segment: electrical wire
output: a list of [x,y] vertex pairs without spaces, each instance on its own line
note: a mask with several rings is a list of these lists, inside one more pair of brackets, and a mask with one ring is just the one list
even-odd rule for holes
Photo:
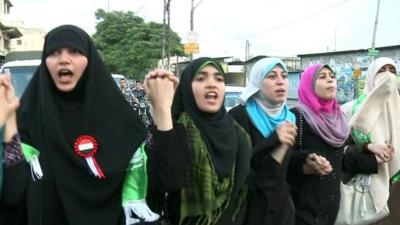
[[266,30],[256,33],[239,37],[230,39],[220,40],[212,40],[200,42],[203,44],[220,42],[235,41],[242,40],[251,38],[259,36],[275,31],[285,28],[309,19],[316,16],[326,12],[350,0],[343,0],[317,12],[315,12],[311,14],[289,22],[275,27],[270,28]]

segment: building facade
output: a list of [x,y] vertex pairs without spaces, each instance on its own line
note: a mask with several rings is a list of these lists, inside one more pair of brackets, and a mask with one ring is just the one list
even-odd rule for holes
[[38,28],[30,28],[22,27],[17,26],[17,28],[22,32],[23,36],[16,38],[12,39],[10,42],[10,50],[13,51],[39,51],[43,49],[44,41],[46,33],[44,29]]
[[10,0],[0,0],[0,63],[1,65],[4,61],[5,56],[10,50],[10,48],[11,40],[22,36],[22,34],[19,29],[13,26],[9,26],[5,21],[6,21],[6,17],[9,13],[12,6],[12,4]]

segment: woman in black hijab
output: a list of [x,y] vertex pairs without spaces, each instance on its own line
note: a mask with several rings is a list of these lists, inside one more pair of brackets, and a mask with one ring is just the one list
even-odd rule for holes
[[156,127],[153,133],[154,142],[153,159],[150,163],[157,166],[156,171],[151,177],[158,178],[154,185],[159,193],[169,192],[164,212],[168,212],[166,216],[173,224],[184,224],[221,225],[242,224],[245,217],[245,203],[250,163],[250,141],[244,130],[236,124],[232,118],[228,115],[223,105],[225,91],[224,72],[220,63],[210,58],[200,58],[189,63],[183,72],[179,86],[176,76],[166,71],[157,70],[147,74],[145,81],[145,89],[152,102]]
[[19,193],[13,193],[16,200],[21,198],[26,193],[27,207],[27,225],[47,225],[62,224],[77,225],[98,224],[111,225],[124,224],[125,220],[121,202],[123,185],[132,156],[145,140],[145,128],[123,97],[98,53],[89,35],[80,28],[70,25],[64,25],[54,29],[47,34],[44,45],[41,64],[35,73],[22,98],[18,118],[19,132],[23,143],[24,153],[31,165],[32,179],[28,173],[26,184],[14,184],[27,188]]

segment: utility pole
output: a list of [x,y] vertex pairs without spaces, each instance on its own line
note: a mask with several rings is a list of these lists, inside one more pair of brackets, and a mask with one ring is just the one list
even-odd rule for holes
[[246,40],[245,53],[245,60],[248,60],[250,55],[250,44],[248,40]]
[[110,8],[110,0],[108,0],[107,7],[107,12],[109,12]]
[[[196,4],[195,5],[194,0],[191,0],[191,4],[190,19],[190,31],[194,31],[194,10],[205,0],[201,0]],[[193,54],[190,54],[190,60],[191,62],[193,58]]]
[[[378,22],[379,14],[380,4],[380,0],[377,0],[377,7],[375,20],[374,25],[373,35],[371,49],[374,50],[375,50],[375,45],[376,37]],[[371,62],[373,61],[375,56],[372,53],[371,58]]]
[[170,4],[171,0],[167,0],[167,12],[166,10],[167,16],[167,48],[167,69],[170,70],[170,66],[171,50],[170,52],[171,47],[171,43],[170,39],[171,35],[170,22],[171,13],[170,15]]
[[162,64],[162,68],[165,69],[165,61],[164,61],[166,56],[165,52],[166,42],[166,36],[165,38],[166,30],[165,26],[166,24],[166,2],[167,1],[163,0],[164,3],[163,8],[163,27],[162,44],[162,51],[161,56]]
[[190,20],[190,31],[193,31],[194,27],[194,21],[193,23],[194,17],[194,8],[195,10],[194,4],[194,0],[191,0],[191,5]]
[[[162,61],[162,65],[164,69],[170,69],[170,21],[170,1],[172,0],[163,0],[164,4],[163,11],[163,30],[162,49],[162,56],[161,54]],[[166,62],[164,61],[167,60]]]
[[[194,21],[193,23],[194,17],[194,0],[191,0],[191,4],[190,19],[190,31],[193,31],[194,29]],[[193,53],[191,53],[189,57],[191,62],[193,59]]]

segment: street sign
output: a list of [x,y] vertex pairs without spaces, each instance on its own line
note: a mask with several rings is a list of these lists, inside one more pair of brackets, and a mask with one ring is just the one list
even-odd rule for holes
[[368,48],[368,55],[371,56],[378,56],[379,54],[379,50],[378,50],[374,48],[370,48],[369,50]]
[[197,43],[184,43],[184,53],[189,54],[194,54],[199,53],[199,44]]
[[193,31],[189,31],[186,37],[187,41],[191,43],[194,43],[198,41],[199,37],[200,36],[196,33],[198,32]]

